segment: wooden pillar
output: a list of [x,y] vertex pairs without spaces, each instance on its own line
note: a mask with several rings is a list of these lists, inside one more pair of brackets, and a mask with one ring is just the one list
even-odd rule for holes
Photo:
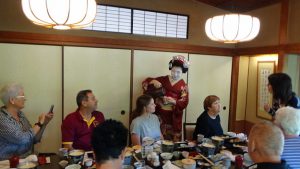
[[236,120],[236,111],[237,99],[238,85],[239,67],[240,56],[234,56],[232,59],[232,67],[231,84],[231,94],[230,99],[229,122],[228,131],[235,131],[236,129],[236,124],[235,126]]
[[[281,5],[280,23],[279,36],[279,46],[284,45],[288,44],[287,43],[288,24],[289,6],[289,0],[282,0]],[[286,53],[282,50],[280,50],[278,54],[278,61],[277,72],[282,72],[283,70],[284,61],[284,57]]]

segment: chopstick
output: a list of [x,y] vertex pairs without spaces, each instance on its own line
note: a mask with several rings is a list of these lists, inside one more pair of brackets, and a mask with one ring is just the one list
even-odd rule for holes
[[213,166],[215,164],[203,155],[200,153],[199,154],[200,156]]
[[135,156],[135,153],[132,154],[132,155],[138,163],[139,162],[141,161]]

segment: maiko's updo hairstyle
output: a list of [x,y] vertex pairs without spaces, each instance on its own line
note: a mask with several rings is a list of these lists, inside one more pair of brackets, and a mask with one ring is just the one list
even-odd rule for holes
[[181,55],[176,55],[178,56],[173,56],[173,58],[169,63],[169,69],[170,71],[173,67],[177,66],[175,67],[181,67],[182,69],[182,73],[186,73],[188,71],[189,65],[188,61],[184,59],[186,58],[185,57]]

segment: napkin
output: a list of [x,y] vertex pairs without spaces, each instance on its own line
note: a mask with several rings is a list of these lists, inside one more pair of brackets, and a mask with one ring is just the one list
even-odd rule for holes
[[168,160],[163,166],[162,168],[165,169],[180,169],[180,168],[174,165]]
[[35,155],[30,155],[24,159],[21,159],[20,158],[19,163],[30,162],[37,162],[38,160],[37,156]]
[[242,141],[246,141],[247,139],[247,135],[244,134],[244,133],[240,133],[235,136],[240,139]]

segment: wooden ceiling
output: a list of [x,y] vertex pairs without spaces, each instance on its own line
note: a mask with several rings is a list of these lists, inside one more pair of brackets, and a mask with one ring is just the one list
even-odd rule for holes
[[208,4],[209,5],[229,11],[234,12],[245,12],[249,11],[263,7],[271,5],[282,1],[280,0],[195,0],[197,1]]

